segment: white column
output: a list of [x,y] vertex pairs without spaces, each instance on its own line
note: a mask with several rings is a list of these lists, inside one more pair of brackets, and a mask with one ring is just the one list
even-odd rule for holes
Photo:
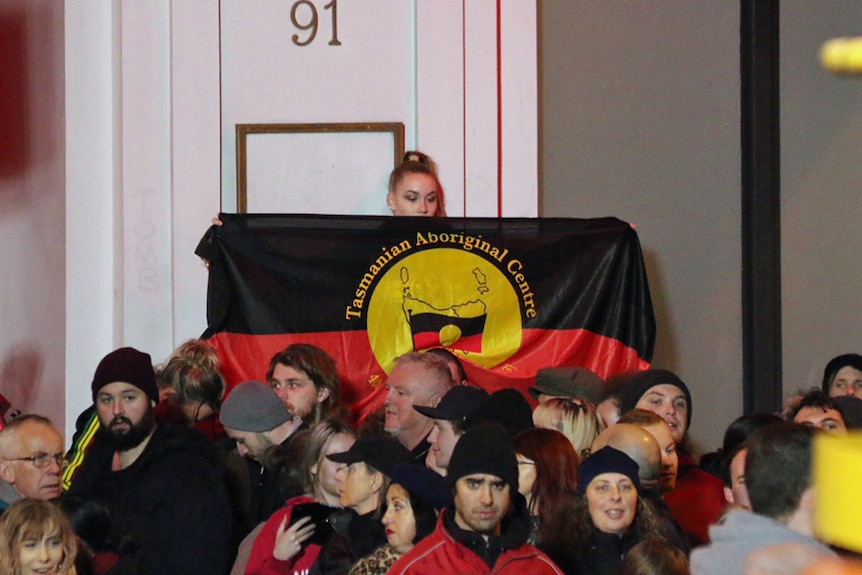
[[117,307],[116,289],[120,282],[115,275],[116,244],[114,191],[118,188],[119,166],[117,109],[119,98],[115,91],[117,76],[114,32],[118,6],[114,2],[67,0],[65,5],[66,91],[66,339],[66,436],[71,437],[76,415],[92,402],[89,387],[95,367],[100,358],[115,345],[120,322]]

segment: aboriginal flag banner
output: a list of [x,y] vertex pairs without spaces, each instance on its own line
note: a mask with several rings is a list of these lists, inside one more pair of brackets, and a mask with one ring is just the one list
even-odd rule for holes
[[614,218],[585,219],[413,218],[303,215],[221,215],[224,225],[210,227],[195,252],[210,263],[206,329],[203,337],[219,350],[228,387],[249,379],[264,380],[271,357],[292,343],[310,343],[327,351],[337,362],[343,386],[343,399],[360,418],[382,403],[384,384],[397,356],[443,346],[461,357],[471,380],[490,391],[512,386],[526,393],[541,367],[583,365],[605,378],[621,372],[646,369],[653,355],[655,322],[639,241],[629,224]]

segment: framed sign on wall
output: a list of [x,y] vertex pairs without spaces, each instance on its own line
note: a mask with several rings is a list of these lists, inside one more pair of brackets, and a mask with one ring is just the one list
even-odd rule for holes
[[236,124],[237,160],[237,207],[239,213],[261,213],[380,214],[384,208],[389,174],[400,161],[404,153],[404,124],[399,122],[384,123],[240,124]]

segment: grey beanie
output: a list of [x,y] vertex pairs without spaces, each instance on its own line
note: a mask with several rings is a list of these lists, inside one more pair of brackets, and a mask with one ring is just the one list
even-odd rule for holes
[[223,403],[220,414],[220,421],[224,427],[239,431],[250,432],[262,432],[271,430],[292,419],[292,415],[271,387],[259,381],[252,380],[241,383],[233,388]]

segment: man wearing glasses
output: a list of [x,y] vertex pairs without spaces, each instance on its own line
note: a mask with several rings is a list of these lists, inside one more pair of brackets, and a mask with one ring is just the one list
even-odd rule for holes
[[63,465],[64,442],[61,435],[46,417],[30,414],[16,418],[0,431],[0,501],[0,510],[4,510],[10,505],[21,498],[30,498],[47,500],[59,497],[62,491],[61,480]]

